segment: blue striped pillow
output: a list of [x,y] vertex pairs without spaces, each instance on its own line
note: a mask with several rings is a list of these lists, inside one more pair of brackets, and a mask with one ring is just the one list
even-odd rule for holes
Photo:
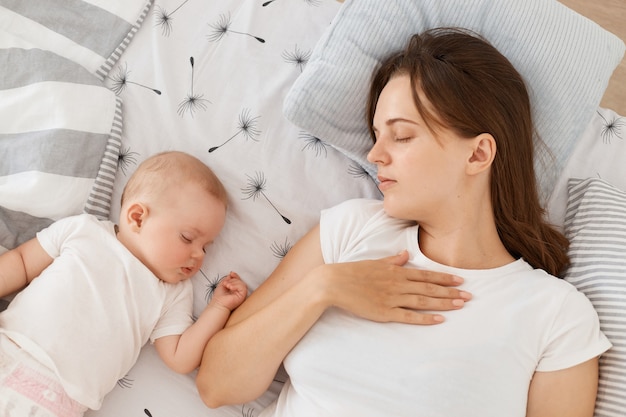
[[457,0],[453,1],[427,0],[416,1],[346,0],[333,22],[317,44],[305,69],[285,98],[283,109],[286,117],[297,126],[338,149],[359,163],[373,175],[376,168],[365,159],[371,146],[365,114],[365,103],[372,72],[387,55],[404,47],[411,34],[438,27],[462,27],[481,34],[505,55],[523,76],[530,90],[535,126],[546,147],[536,147],[536,170],[542,198],[547,199],[576,142],[597,109],[612,73],[624,55],[625,45],[619,38],[555,0]]
[[598,313],[602,330],[614,346],[600,358],[600,378],[595,417],[626,417],[626,193],[606,182],[596,178],[587,179],[570,179],[568,185],[569,192],[568,203],[564,226],[566,235],[571,243],[569,251],[571,264],[563,277],[575,286],[589,298]]

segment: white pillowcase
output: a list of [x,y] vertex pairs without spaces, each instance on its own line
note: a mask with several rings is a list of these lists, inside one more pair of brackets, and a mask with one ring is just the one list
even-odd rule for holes
[[463,27],[474,31],[485,37],[511,61],[527,82],[533,106],[536,129],[551,152],[537,150],[537,173],[543,197],[547,197],[575,142],[583,131],[599,104],[612,73],[624,54],[624,43],[614,35],[555,0],[456,0],[452,1],[426,0],[399,0],[391,2],[376,0],[347,0],[329,28],[314,50],[308,65],[284,101],[284,112],[287,118],[313,135],[336,147],[374,173],[374,167],[366,161],[366,154],[371,145],[365,117],[365,103],[371,74],[382,58],[404,46],[410,35],[435,27]]
[[626,153],[626,119],[610,109],[598,108],[572,152],[554,188],[547,205],[549,221],[558,227],[562,229],[568,200],[568,182],[570,178],[599,178],[626,192],[626,164],[624,160]]

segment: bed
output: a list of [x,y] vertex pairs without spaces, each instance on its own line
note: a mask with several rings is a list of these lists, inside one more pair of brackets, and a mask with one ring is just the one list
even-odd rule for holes
[[[231,270],[238,271],[252,292],[305,232],[317,222],[320,210],[353,197],[381,198],[372,175],[374,169],[364,158],[369,144],[363,114],[364,91],[371,70],[385,53],[400,46],[410,33],[437,26],[464,26],[483,34],[516,65],[529,84],[538,132],[547,146],[537,150],[537,170],[548,218],[570,238],[572,264],[564,276],[590,298],[614,347],[602,357],[596,417],[626,416],[626,155],[626,119],[612,109],[599,107],[610,77],[624,55],[624,41],[556,1],[476,0],[435,1],[323,0],[48,0],[43,7],[34,1],[0,0],[0,202],[0,251],[5,251],[32,237],[36,231],[62,217],[86,211],[103,218],[117,218],[122,187],[139,162],[155,152],[177,149],[192,153],[214,169],[226,185],[231,203],[225,229],[209,251],[201,272],[194,277],[194,314],[202,310],[220,279]],[[266,393],[253,402],[210,410],[198,398],[193,375],[178,375],[166,368],[150,344],[144,347],[137,363],[106,398],[102,409],[87,412],[87,417],[255,416],[275,398],[286,377],[281,371]]]

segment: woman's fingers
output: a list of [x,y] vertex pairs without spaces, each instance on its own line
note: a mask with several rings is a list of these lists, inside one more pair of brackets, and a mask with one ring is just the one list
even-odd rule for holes
[[[447,286],[450,285],[460,285],[458,284],[450,284],[449,278],[453,276],[445,274],[438,277],[439,283],[430,282],[426,277],[426,275],[432,276],[432,271],[424,271],[413,270],[412,277],[406,277],[406,281],[402,282],[403,287],[401,291],[408,294],[415,294],[438,299],[458,299],[468,301],[472,298],[472,295],[468,292],[458,288]],[[422,275],[420,277],[416,277],[415,271],[419,271]]]
[[449,311],[463,308],[464,304],[472,298],[471,294],[456,287],[464,282],[462,278],[449,274],[404,267],[408,258],[407,252],[403,251],[397,255],[372,261],[364,261],[342,264],[326,265],[334,270],[334,277],[342,277],[338,280],[332,279],[335,290],[338,290],[335,305],[368,319],[378,321],[393,321],[427,325],[441,323],[444,319],[437,311]]
[[411,310],[400,308],[398,308],[390,311],[390,322],[394,322],[410,324],[421,325],[434,325],[439,324],[445,321],[445,317],[441,314],[425,313],[413,310]]
[[461,284],[464,282],[463,278],[455,275],[446,273],[428,270],[411,268],[404,268],[407,270],[406,277],[411,280],[430,283],[439,285],[450,286],[456,286]]
[[[437,284],[431,288],[433,288],[437,291],[432,293],[433,296],[447,296],[445,295],[456,297],[459,293],[454,291],[452,292],[437,292],[440,288],[439,286],[452,287],[460,285],[464,282],[463,278],[455,275],[434,271],[410,268],[402,268],[403,273],[407,280],[425,283]],[[390,265],[392,271],[394,271],[393,266],[403,267],[409,259],[408,251],[404,250],[396,255],[391,256],[374,261],[372,262],[381,262]],[[397,272],[391,272],[395,274]]]
[[465,300],[458,298],[451,299],[445,298],[435,298],[418,294],[407,294],[396,297],[398,303],[398,307],[411,310],[422,311],[432,310],[433,311],[446,311],[460,309],[465,305]]
[[378,289],[384,293],[397,295],[406,294],[414,294],[435,299],[457,299],[468,301],[472,298],[471,294],[457,287],[463,283],[463,279],[457,276],[445,273],[399,266],[390,266],[380,269],[376,267],[378,261],[371,261],[374,263],[368,266],[369,269],[365,278],[370,286],[378,287]]
[[409,257],[408,250],[404,250],[395,255],[380,259],[382,260],[380,261],[394,265],[402,266],[403,265],[408,261]]

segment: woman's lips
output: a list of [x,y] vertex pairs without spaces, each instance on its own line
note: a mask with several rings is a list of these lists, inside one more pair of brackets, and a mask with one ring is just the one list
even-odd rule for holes
[[378,176],[378,188],[383,192],[387,189],[393,186],[396,182],[397,181],[384,177]]

